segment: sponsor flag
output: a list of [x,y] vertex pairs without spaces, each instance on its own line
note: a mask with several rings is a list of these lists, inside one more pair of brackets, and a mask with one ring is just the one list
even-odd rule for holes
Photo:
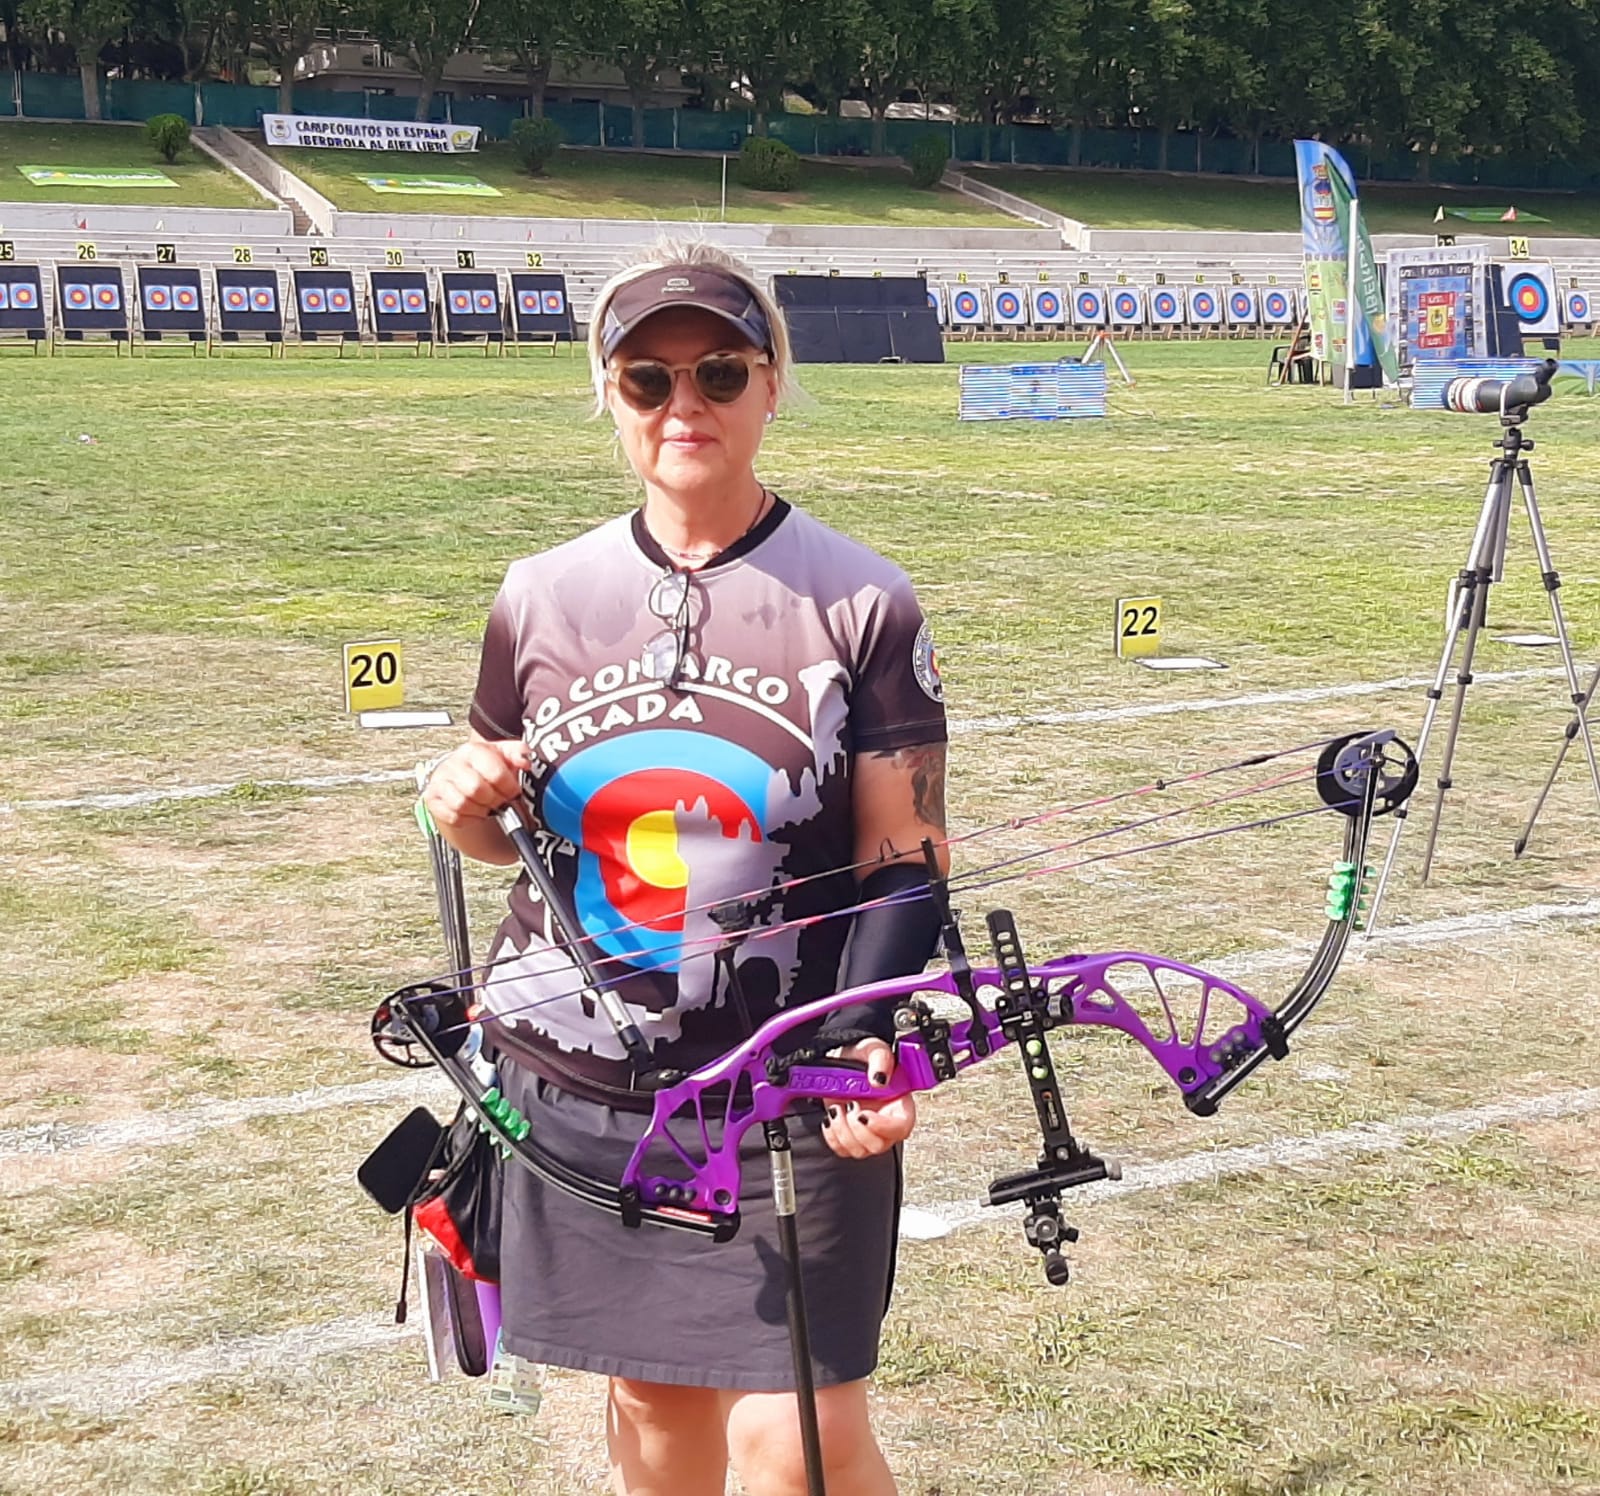
[[1349,288],[1352,305],[1351,326],[1358,331],[1365,328],[1366,341],[1375,352],[1387,381],[1396,385],[1399,380],[1398,357],[1388,330],[1383,288],[1367,225],[1360,215],[1358,201],[1351,192],[1342,172],[1334,171],[1329,176],[1340,235],[1348,247],[1354,218],[1354,242],[1355,285]]

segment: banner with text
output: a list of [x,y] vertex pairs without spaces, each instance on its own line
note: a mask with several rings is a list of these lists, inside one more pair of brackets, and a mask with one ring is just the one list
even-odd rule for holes
[[1387,381],[1392,384],[1399,383],[1399,366],[1388,327],[1383,286],[1366,221],[1359,211],[1359,200],[1350,194],[1343,174],[1336,171],[1331,174],[1340,232],[1348,248],[1351,244],[1352,222],[1354,235],[1353,256],[1355,283],[1350,289],[1353,315],[1365,329]]
[[334,149],[436,153],[463,153],[477,150],[481,127],[448,124],[392,121],[266,113],[262,115],[265,138],[269,145]]
[[1319,141],[1296,140],[1295,147],[1300,199],[1304,268],[1313,357],[1338,364],[1345,363],[1347,334],[1352,338],[1355,364],[1373,363],[1371,344],[1363,317],[1349,318],[1348,255],[1348,220],[1342,224],[1332,176],[1338,175],[1349,199],[1356,195],[1355,177],[1339,152]]

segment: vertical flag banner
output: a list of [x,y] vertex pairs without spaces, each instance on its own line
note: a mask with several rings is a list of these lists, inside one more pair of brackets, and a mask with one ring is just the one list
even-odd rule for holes
[[1348,212],[1343,222],[1333,180],[1339,177],[1345,207],[1356,194],[1354,175],[1340,154],[1320,141],[1296,140],[1295,147],[1300,200],[1305,279],[1313,358],[1341,364],[1347,362],[1346,338],[1353,335],[1355,364],[1372,363],[1372,352],[1363,317],[1349,318],[1348,255]]
[[[1356,362],[1371,362],[1371,353],[1375,351],[1387,382],[1397,385],[1399,378],[1398,358],[1388,330],[1383,288],[1367,225],[1359,212],[1359,205],[1346,180],[1347,169],[1331,171],[1330,178],[1339,231],[1348,255],[1352,248],[1356,283],[1349,288],[1351,326],[1355,333]],[[1367,357],[1361,357],[1363,341],[1367,344]],[[1345,165],[1334,152],[1338,167]],[[1351,245],[1352,230],[1356,241]]]

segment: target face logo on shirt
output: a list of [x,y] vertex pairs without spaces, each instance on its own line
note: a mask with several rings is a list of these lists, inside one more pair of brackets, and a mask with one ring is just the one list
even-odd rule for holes
[[675,971],[679,968],[692,873],[716,862],[728,842],[764,842],[767,830],[767,803],[774,772],[765,761],[742,747],[705,734],[663,729],[640,732],[594,744],[563,761],[547,780],[539,814],[546,826],[578,848],[578,868],[572,899],[580,928],[605,953],[645,969]]

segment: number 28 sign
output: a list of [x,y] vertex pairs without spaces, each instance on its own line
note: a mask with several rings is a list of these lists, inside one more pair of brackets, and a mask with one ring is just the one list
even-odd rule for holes
[[401,645],[396,639],[345,643],[343,652],[346,712],[381,710],[402,706],[404,699],[404,688]]
[[1116,601],[1115,646],[1117,656],[1126,660],[1155,656],[1160,653],[1161,601],[1160,597],[1124,597]]

